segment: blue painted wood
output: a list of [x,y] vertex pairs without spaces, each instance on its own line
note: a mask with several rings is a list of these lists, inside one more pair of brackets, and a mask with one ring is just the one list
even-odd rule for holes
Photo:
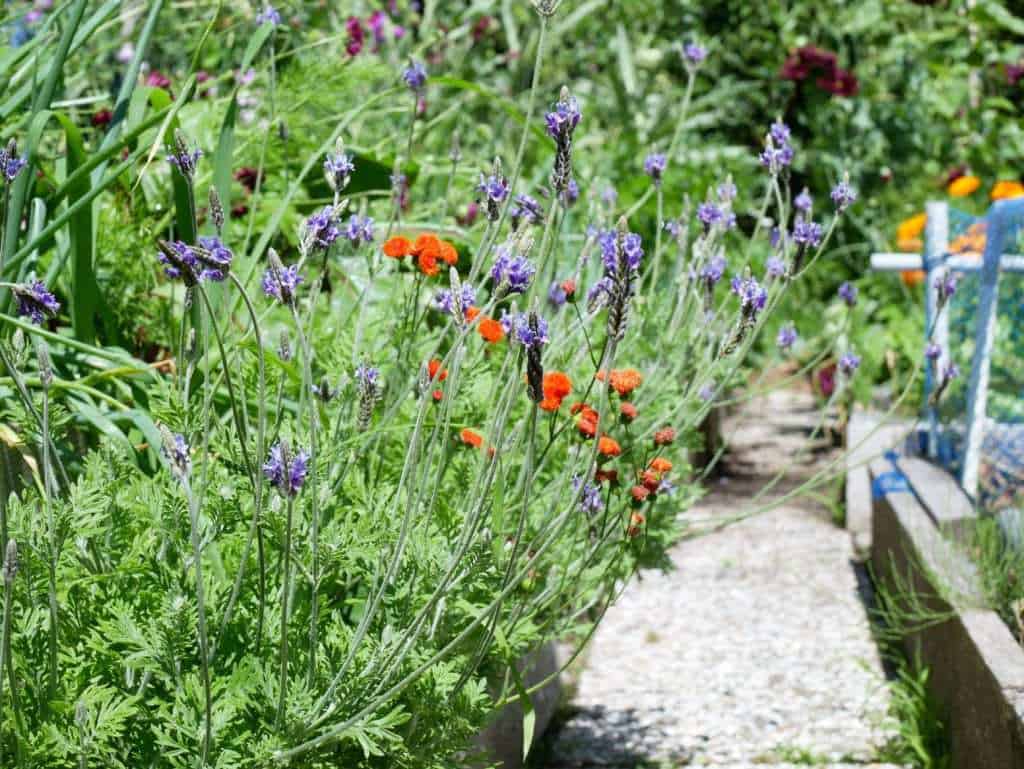
[[980,281],[979,302],[976,320],[975,347],[968,390],[966,446],[960,481],[963,488],[973,498],[977,497],[981,448],[984,436],[991,358],[995,340],[1000,270],[1000,264],[1006,244],[1006,234],[1012,224],[1024,218],[1024,198],[994,202],[987,215],[986,243]]
[[[927,334],[946,351],[948,347],[948,329],[947,314],[939,312],[936,282],[944,276],[947,270],[945,262],[949,240],[949,207],[946,201],[933,201],[926,204],[926,224],[923,262],[926,278],[925,326]],[[925,365],[924,398],[928,428],[927,455],[934,460],[938,457],[939,425],[936,408],[930,403],[930,397],[936,385],[931,365]]]

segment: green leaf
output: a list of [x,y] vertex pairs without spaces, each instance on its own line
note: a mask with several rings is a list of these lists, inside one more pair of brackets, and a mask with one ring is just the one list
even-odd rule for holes
[[256,56],[261,48],[275,28],[274,24],[261,24],[257,29],[255,33],[250,39],[242,58],[240,68],[243,73],[250,68]]
[[987,2],[983,2],[976,6],[975,13],[988,18],[992,22],[1015,34],[1024,36],[1024,20],[1016,16],[1004,7],[1001,3],[990,0]]
[[517,692],[519,700],[523,713],[523,732],[522,755],[524,761],[528,756],[532,745],[536,719],[536,713],[531,699],[523,681],[520,671],[516,665],[512,664],[509,668],[511,677]]
[[[69,301],[72,324],[77,339],[91,343],[96,337],[95,318],[100,306],[99,290],[94,271],[93,207],[86,205],[74,214],[68,222],[71,247],[72,285]],[[69,176],[87,161],[88,155],[80,132],[68,116],[62,113],[54,114],[64,128],[67,148],[66,171]],[[68,189],[68,201],[71,206],[89,193],[91,185],[89,174],[84,174]]]
[[637,80],[631,45],[625,27],[620,22],[617,26],[615,43],[620,75],[624,89],[629,96],[635,96],[638,90]]
[[223,205],[230,211],[231,203],[232,160],[234,146],[234,133],[237,114],[237,103],[236,94],[232,94],[221,128],[216,149],[213,160],[213,185]]

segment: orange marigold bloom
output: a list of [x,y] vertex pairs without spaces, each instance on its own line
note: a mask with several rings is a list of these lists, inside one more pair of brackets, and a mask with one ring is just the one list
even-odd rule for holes
[[439,274],[440,270],[435,257],[425,252],[420,252],[417,257],[417,264],[422,272],[429,277],[433,277]]
[[388,239],[383,246],[383,253],[390,258],[400,259],[412,253],[413,244],[407,238],[399,236]]
[[656,457],[650,461],[650,468],[656,472],[663,473],[671,471],[673,467],[672,462],[662,457]]
[[613,457],[621,454],[621,448],[618,442],[614,439],[606,435],[602,435],[599,439],[598,444],[598,451],[601,455]]
[[452,243],[442,240],[439,243],[439,258],[446,263],[453,266],[457,264],[459,258],[457,250]]
[[577,421],[577,428],[580,434],[585,437],[591,438],[595,436],[597,431],[597,421],[589,419],[584,416]]
[[439,382],[443,382],[447,378],[448,374],[447,370],[441,368],[441,361],[438,359],[431,359],[428,364],[428,372],[430,380],[435,380]]
[[499,322],[489,317],[482,318],[478,325],[478,331],[480,335],[486,342],[493,343],[499,342],[504,338],[505,334],[504,330]]
[[994,185],[991,191],[990,196],[992,200],[996,200],[1009,199],[1024,196],[1024,184],[1017,181],[1000,180]]
[[673,427],[667,426],[655,432],[654,437],[654,443],[656,446],[667,445],[671,444],[675,440],[676,432]]
[[924,270],[905,270],[900,272],[900,277],[903,284],[909,288],[915,288],[923,283],[926,278],[926,274]]
[[543,381],[543,390],[545,397],[555,398],[560,401],[570,394],[572,389],[571,379],[564,373],[557,371],[552,371],[544,374]]
[[626,420],[632,422],[636,417],[638,412],[634,404],[627,402],[623,402],[620,406],[620,415]]
[[461,441],[466,445],[478,448],[483,445],[483,437],[478,433],[468,428],[463,428],[460,432]]
[[977,177],[969,175],[965,175],[959,177],[951,182],[947,187],[947,193],[954,197],[965,197],[976,191],[981,186],[981,180]]
[[470,322],[474,321],[479,315],[481,311],[477,306],[471,306],[466,308],[464,312],[467,321]]
[[632,498],[637,502],[643,502],[648,498],[650,491],[643,486],[638,485],[632,487],[630,491]]

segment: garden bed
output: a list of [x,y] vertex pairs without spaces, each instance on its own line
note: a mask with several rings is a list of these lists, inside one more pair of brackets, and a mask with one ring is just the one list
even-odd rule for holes
[[930,688],[943,709],[951,731],[953,767],[1024,767],[1024,653],[996,612],[984,607],[983,593],[975,565],[939,528],[955,533],[970,525],[974,510],[950,477],[939,475],[923,461],[890,454],[874,459],[869,466],[873,494],[872,519],[872,567],[881,592],[902,606],[897,611],[907,622],[900,630],[905,651],[931,669]]

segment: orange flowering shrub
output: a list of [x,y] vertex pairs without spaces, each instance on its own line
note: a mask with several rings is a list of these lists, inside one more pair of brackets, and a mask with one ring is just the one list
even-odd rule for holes
[[402,259],[408,256],[415,258],[417,266],[421,272],[430,277],[437,276],[440,272],[439,262],[454,266],[458,261],[458,252],[452,243],[441,239],[434,233],[421,233],[413,242],[402,236],[391,237],[383,244],[383,251],[386,256],[396,259]]

